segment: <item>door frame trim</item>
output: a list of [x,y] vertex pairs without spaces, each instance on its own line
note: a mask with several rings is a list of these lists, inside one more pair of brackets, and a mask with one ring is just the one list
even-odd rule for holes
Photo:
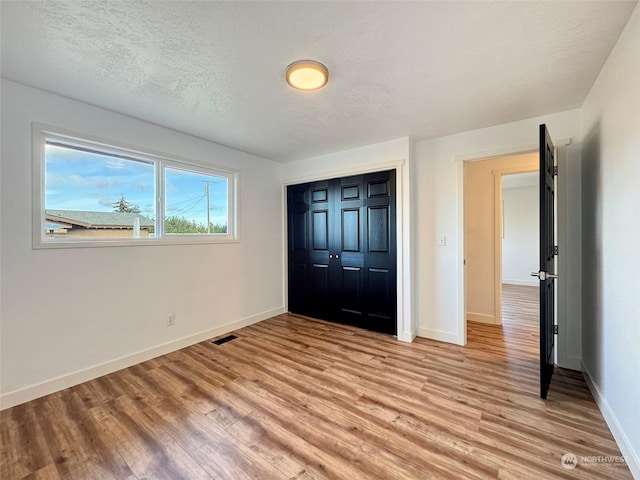
[[412,314],[413,286],[411,268],[411,250],[412,246],[411,235],[410,208],[411,208],[409,178],[409,163],[404,159],[384,162],[344,169],[328,171],[316,174],[297,177],[283,181],[282,187],[283,217],[282,223],[283,243],[283,304],[288,312],[288,253],[287,206],[287,187],[292,185],[389,170],[396,170],[396,253],[397,339],[406,342],[412,342],[417,336]]

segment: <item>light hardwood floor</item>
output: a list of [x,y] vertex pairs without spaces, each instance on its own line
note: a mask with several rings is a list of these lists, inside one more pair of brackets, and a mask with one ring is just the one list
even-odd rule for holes
[[578,456],[621,455],[579,372],[557,370],[547,402],[538,399],[537,330],[534,307],[523,293],[515,292],[507,310],[503,327],[470,323],[468,346],[462,347],[417,338],[413,344],[399,343],[393,337],[287,314],[233,332],[239,338],[219,346],[205,342],[1,412],[1,479],[10,479],[267,479],[475,479],[632,478],[626,467],[581,463],[573,471],[561,467],[560,457],[569,452]]

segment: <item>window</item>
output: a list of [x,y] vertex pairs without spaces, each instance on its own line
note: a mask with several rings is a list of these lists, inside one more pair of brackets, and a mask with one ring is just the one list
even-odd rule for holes
[[196,234],[226,234],[228,230],[228,178],[183,169],[166,167],[164,172],[165,190],[165,235]]
[[97,141],[34,124],[34,248],[79,246],[193,243],[216,243],[236,240],[235,204],[237,183],[236,172],[193,163]]

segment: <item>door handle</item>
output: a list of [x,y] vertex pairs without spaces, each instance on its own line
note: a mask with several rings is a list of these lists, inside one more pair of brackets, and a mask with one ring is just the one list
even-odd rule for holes
[[336,254],[335,257],[337,259],[341,258],[340,257],[339,254]]
[[333,259],[333,255],[331,253],[329,256],[330,259]]
[[531,272],[531,276],[539,278],[539,280],[543,281],[549,279],[557,279],[559,275],[555,274],[552,274],[544,271],[541,271],[537,272]]

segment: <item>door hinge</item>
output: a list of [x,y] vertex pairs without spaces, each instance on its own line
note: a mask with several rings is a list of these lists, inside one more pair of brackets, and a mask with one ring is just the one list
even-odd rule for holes
[[553,170],[553,174],[554,176],[558,176],[558,165],[554,165]]
[[554,334],[557,335],[558,335],[558,325],[554,325]]
[[559,253],[559,248],[556,244],[556,246],[554,246],[554,250],[553,251],[555,256],[556,254],[556,257]]

